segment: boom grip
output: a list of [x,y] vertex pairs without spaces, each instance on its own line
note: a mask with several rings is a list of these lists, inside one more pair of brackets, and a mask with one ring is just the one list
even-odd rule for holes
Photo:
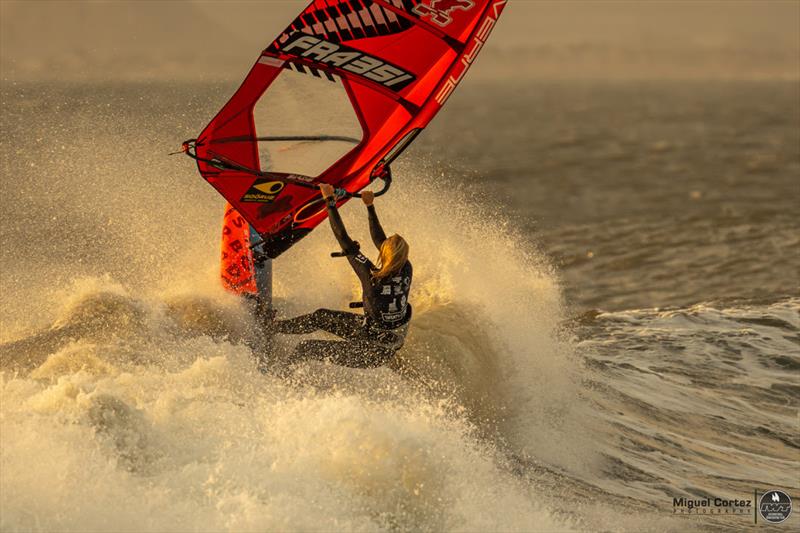
[[[390,189],[392,181],[392,176],[391,169],[388,165],[384,169],[383,175],[379,175],[374,177],[381,179],[384,183],[383,188],[373,194],[376,197],[380,196],[386,193]],[[362,193],[348,193],[348,197],[353,197],[360,198]]]

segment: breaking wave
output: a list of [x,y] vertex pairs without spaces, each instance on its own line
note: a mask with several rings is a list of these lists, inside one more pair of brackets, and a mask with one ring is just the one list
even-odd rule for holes
[[[266,357],[277,370],[259,373],[251,340],[258,329],[239,300],[218,290],[211,267],[187,271],[164,270],[158,283],[147,283],[158,263],[146,265],[142,278],[124,281],[108,277],[76,277],[39,308],[39,320],[11,328],[2,349],[2,530],[163,530],[167,529],[222,530],[486,530],[571,529],[578,519],[554,512],[538,495],[536,482],[518,466],[529,460],[559,471],[578,469],[592,457],[574,436],[580,427],[580,409],[570,345],[560,337],[561,308],[558,284],[535,253],[523,253],[517,240],[493,218],[457,215],[475,210],[461,200],[435,200],[416,208],[415,195],[446,197],[442,191],[427,190],[412,178],[388,201],[379,204],[386,227],[401,231],[411,243],[417,277],[414,289],[415,320],[406,346],[390,368],[358,371],[314,362],[283,368],[280,347]],[[327,257],[335,242],[324,227],[275,262],[276,299],[282,312],[291,315],[323,306],[342,306],[356,295],[356,282],[346,263]],[[353,235],[367,234],[359,205],[344,210]],[[15,301],[5,302],[7,316],[15,316]],[[49,291],[48,285],[29,287],[30,292]],[[180,260],[204,262],[207,256]]]

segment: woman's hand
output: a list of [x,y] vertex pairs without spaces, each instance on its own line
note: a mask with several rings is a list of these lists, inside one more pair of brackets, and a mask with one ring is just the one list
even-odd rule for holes
[[334,188],[332,185],[324,183],[319,184],[319,188],[324,199],[334,198]]
[[374,193],[371,191],[363,191],[361,194],[361,198],[363,202],[366,206],[370,206],[373,205],[374,199]]

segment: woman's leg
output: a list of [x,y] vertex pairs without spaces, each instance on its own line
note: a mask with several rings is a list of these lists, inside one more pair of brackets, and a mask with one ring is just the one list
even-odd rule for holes
[[275,321],[273,325],[274,332],[292,334],[307,334],[319,330],[323,330],[346,339],[356,339],[363,333],[363,316],[348,312],[325,309],[318,309],[312,313],[285,320]]
[[328,360],[338,365],[354,368],[374,368],[386,364],[395,354],[394,350],[366,341],[334,341],[308,340],[300,343],[295,350],[294,361],[310,359],[319,360]]

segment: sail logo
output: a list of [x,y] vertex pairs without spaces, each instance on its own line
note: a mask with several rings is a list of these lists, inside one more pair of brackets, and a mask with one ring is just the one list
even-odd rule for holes
[[429,17],[432,22],[442,27],[449,25],[453,20],[452,13],[457,10],[467,11],[473,8],[475,4],[473,0],[428,0],[429,3],[420,3],[415,6],[412,11],[421,17]]
[[435,100],[442,106],[449,96],[464,76],[471,65],[484,45],[498,18],[508,0],[493,0],[491,8],[481,23],[478,29],[462,55],[461,60],[453,69],[440,90],[435,96]]
[[241,199],[242,202],[267,203],[272,203],[275,199],[285,187],[285,183],[280,181],[270,181],[261,179],[257,179],[251,186]]
[[336,44],[308,34],[297,32],[290,36],[286,42],[281,45],[281,50],[286,53],[311,60],[322,64],[329,65],[360,76],[396,91],[402,89],[415,80],[413,75],[397,67],[382,60],[341,44]]

